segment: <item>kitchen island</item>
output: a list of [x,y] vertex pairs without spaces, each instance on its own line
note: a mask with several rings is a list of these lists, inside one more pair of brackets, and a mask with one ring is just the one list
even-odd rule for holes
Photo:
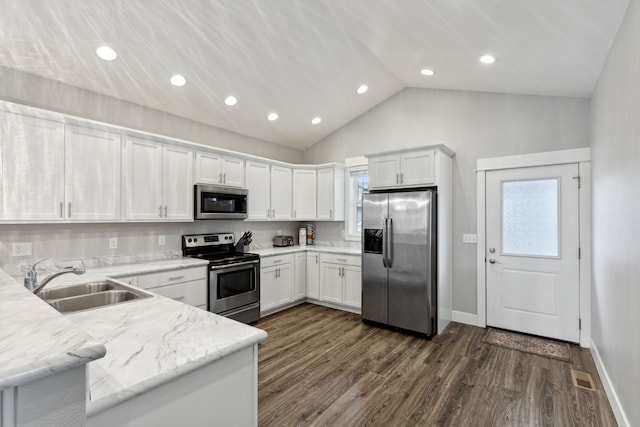
[[[15,292],[28,302],[31,315],[44,313],[53,319],[60,319],[58,324],[50,329],[47,322],[41,325],[40,333],[52,335],[61,334],[60,328],[74,330],[96,354],[87,366],[87,381],[86,424],[90,426],[115,425],[210,425],[212,420],[227,425],[257,425],[257,344],[266,338],[266,332],[152,293],[152,297],[101,308],[62,315],[22,287],[21,283],[4,279],[0,289],[10,297]],[[51,287],[102,280],[119,275],[162,270],[167,268],[192,267],[199,260],[179,259],[165,262],[91,271],[81,276],[64,275],[51,282]],[[21,326],[14,324],[10,317],[5,318],[3,309],[2,325],[10,324],[15,333],[6,339],[3,332],[3,349],[29,341],[29,334],[35,325],[25,325],[21,335]],[[3,351],[3,362],[16,363]],[[66,347],[47,350],[67,354]],[[12,384],[0,377],[3,388]],[[35,348],[27,353],[36,354]]]

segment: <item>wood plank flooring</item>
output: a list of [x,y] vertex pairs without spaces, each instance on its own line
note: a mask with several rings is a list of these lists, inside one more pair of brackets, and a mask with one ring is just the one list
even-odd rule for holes
[[[255,326],[268,331],[269,337],[259,348],[259,426],[569,426],[616,426],[615,420],[589,351],[572,345],[570,363],[481,343],[486,329],[453,323],[440,335],[431,340],[362,323],[359,315],[310,304],[303,304],[260,320]],[[570,369],[585,371],[592,375],[597,390],[591,391],[573,387]]]

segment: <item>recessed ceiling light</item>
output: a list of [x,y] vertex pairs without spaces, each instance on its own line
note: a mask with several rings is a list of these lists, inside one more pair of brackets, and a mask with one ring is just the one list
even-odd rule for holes
[[175,74],[177,75],[172,76],[170,80],[171,84],[178,87],[184,86],[186,84],[186,80],[185,77],[179,74]]
[[238,100],[233,96],[227,96],[229,97],[225,98],[224,103],[229,106],[232,106],[237,104]]
[[360,95],[366,93],[368,90],[368,86],[364,85],[362,85],[358,87],[356,91],[358,95],[359,93]]
[[494,56],[490,55],[484,55],[480,57],[480,62],[482,62],[484,64],[491,64],[495,63],[496,59]]
[[108,61],[112,61],[116,59],[117,58],[117,54],[115,50],[108,46],[104,45],[97,48],[96,53],[101,59]]
[[311,123],[315,125],[321,123],[322,119],[320,117],[316,117],[312,119]]
[[267,116],[267,119],[270,121],[274,121],[278,119],[279,117],[277,113],[273,112]]
[[433,76],[435,73],[435,71],[431,69],[426,69],[426,68],[421,70],[421,74],[425,75],[426,76]]

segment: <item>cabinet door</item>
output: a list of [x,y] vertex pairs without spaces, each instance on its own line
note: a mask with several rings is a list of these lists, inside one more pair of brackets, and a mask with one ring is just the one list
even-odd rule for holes
[[392,155],[388,156],[384,156],[372,158],[369,161],[369,188],[380,188],[397,186],[399,183],[399,174],[400,170],[399,157],[398,155]]
[[260,275],[260,309],[261,313],[276,307],[278,300],[278,295],[276,285],[277,284],[276,277],[276,271],[278,267],[270,267],[268,268],[261,268]]
[[193,183],[192,179],[193,173],[193,151],[188,149],[174,146],[166,145],[163,150],[163,182],[164,218],[171,220],[193,220]]
[[136,220],[148,220],[152,219],[160,220],[163,216],[162,184],[163,180],[162,171],[162,145],[155,142],[128,137],[126,141],[126,179],[125,183],[126,200],[125,210],[127,219]]
[[426,150],[402,154],[400,158],[401,168],[400,184],[403,186],[429,185],[434,183],[435,173],[435,165],[434,150]]
[[271,218],[275,220],[290,220],[292,215],[292,173],[290,168],[275,166],[271,166]]
[[307,253],[306,274],[307,286],[306,293],[307,297],[320,300],[320,274],[319,253]]
[[307,259],[307,253],[295,253],[295,269],[294,292],[294,300],[299,300],[304,298],[306,294],[306,287],[307,273],[306,269]]
[[293,220],[311,220],[316,218],[316,170],[306,170],[301,169],[297,170],[293,170]]
[[0,116],[2,122],[2,153],[0,162],[2,169],[2,220],[63,220],[64,186],[64,124],[56,122],[8,113]]
[[199,184],[214,184],[218,185],[222,183],[222,179],[221,156],[214,153],[198,152],[196,153],[195,172],[195,182]]
[[361,268],[359,267],[344,265],[343,268],[344,302],[343,300],[344,305],[360,309],[361,307],[361,299],[362,295],[361,288]]
[[317,220],[330,220],[334,219],[334,168],[327,168],[317,170]]
[[65,130],[65,184],[66,218],[72,220],[120,220],[121,180],[121,137],[117,134],[68,125]]
[[322,300],[338,304],[342,304],[343,298],[341,269],[340,265],[336,264],[321,262],[320,266],[321,268],[321,280]]
[[248,219],[253,220],[268,220],[270,217],[270,167],[268,164],[250,161],[246,161],[246,187],[248,191],[247,203],[248,205]]
[[222,181],[223,185],[244,188],[245,180],[245,162],[243,159],[228,157],[223,157],[221,161],[222,163]]
[[283,305],[292,302],[294,299],[294,283],[293,264],[289,264],[281,265],[277,267],[277,290],[278,300],[277,305]]

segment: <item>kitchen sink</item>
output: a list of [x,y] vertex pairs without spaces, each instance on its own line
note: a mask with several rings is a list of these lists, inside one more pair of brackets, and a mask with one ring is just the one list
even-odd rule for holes
[[51,306],[63,314],[109,306],[152,296],[148,293],[111,281],[105,281],[103,282],[95,282],[69,286],[46,290],[42,291],[40,295]]

